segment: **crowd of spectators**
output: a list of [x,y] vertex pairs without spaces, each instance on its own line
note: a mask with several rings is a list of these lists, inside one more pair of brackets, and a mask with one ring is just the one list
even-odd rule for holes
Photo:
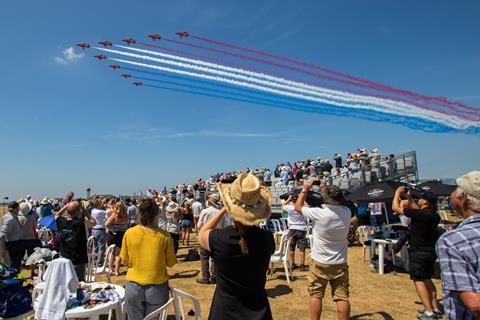
[[[393,174],[396,170],[396,165],[393,154],[386,155],[382,155],[377,147],[370,150],[364,148],[360,148],[353,152],[347,153],[345,158],[339,153],[335,153],[331,159],[322,159],[320,156],[314,159],[300,160],[293,162],[289,162],[277,164],[273,170],[266,167],[255,169],[247,168],[243,170],[238,170],[227,172],[219,172],[205,179],[200,179],[190,184],[184,183],[172,188],[168,190],[165,188],[163,194],[167,193],[174,197],[178,203],[182,203],[188,194],[197,194],[197,192],[210,192],[215,191],[216,184],[221,181],[231,181],[241,172],[251,173],[259,178],[268,187],[286,186],[298,183],[298,181],[308,179],[321,180],[323,184],[331,184],[333,178],[339,177],[343,177],[347,178],[363,169],[374,173],[376,179],[380,180],[384,176]],[[380,164],[384,164],[383,168]],[[276,181],[275,185],[272,181]]]

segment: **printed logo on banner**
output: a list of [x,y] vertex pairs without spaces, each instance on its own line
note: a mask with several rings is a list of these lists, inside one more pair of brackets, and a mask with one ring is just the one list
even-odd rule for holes
[[370,197],[375,198],[381,196],[384,192],[384,190],[382,189],[373,189],[371,190],[367,193]]

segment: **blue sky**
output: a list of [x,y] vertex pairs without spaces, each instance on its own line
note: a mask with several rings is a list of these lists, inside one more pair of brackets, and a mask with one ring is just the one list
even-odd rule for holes
[[423,178],[453,177],[478,168],[480,139],[479,135],[427,133],[397,125],[357,119],[274,109],[262,106],[126,85],[91,57],[94,52],[75,50],[76,55],[84,53],[84,57],[64,56],[63,51],[78,42],[94,42],[106,39],[114,41],[127,37],[139,38],[150,33],[170,35],[183,30],[208,37],[299,59],[390,85],[435,96],[443,96],[480,106],[480,44],[477,40],[480,29],[480,1],[218,1],[51,1],[47,2],[29,1],[1,2],[0,7],[0,58],[3,76],[0,80],[0,111],[3,124],[0,128],[0,142],[5,152],[2,157],[0,195],[15,198],[29,193],[36,197],[61,195],[71,189],[81,195],[88,186],[96,193],[130,193],[153,186],[158,187],[185,182],[220,171],[248,167],[272,166],[276,163],[320,156],[329,158],[336,152],[346,153],[359,147],[377,147],[385,153],[417,149],[420,173]]

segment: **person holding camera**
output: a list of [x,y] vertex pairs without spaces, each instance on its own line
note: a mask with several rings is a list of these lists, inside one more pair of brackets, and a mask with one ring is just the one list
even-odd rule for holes
[[291,263],[292,269],[299,268],[295,263],[295,249],[297,245],[300,252],[300,271],[308,271],[308,268],[305,264],[305,250],[307,246],[306,232],[307,226],[307,220],[302,214],[298,213],[295,209],[294,202],[297,198],[297,196],[290,195],[286,201],[282,209],[288,214],[288,224],[289,228],[287,237],[291,239],[289,251],[289,259]]
[[310,269],[308,279],[308,288],[310,296],[310,309],[311,319],[320,319],[322,310],[322,302],[327,284],[330,283],[333,298],[336,303],[338,319],[345,320],[349,318],[350,311],[349,294],[349,268],[347,263],[348,239],[347,239],[352,215],[351,210],[346,206],[342,205],[345,201],[342,190],[335,186],[320,186],[320,194],[324,202],[318,207],[304,207],[305,200],[315,181],[309,180],[304,183],[303,189],[299,194],[295,206],[296,211],[313,221],[313,238]]
[[[414,201],[409,191],[405,187],[401,187],[396,190],[392,205],[392,210],[401,215],[405,215],[411,219],[410,229],[409,268],[410,279],[414,282],[417,293],[423,304],[425,310],[420,311],[416,318],[421,319],[438,319],[441,314],[439,307],[436,288],[431,279],[434,273],[434,267],[437,257],[435,251],[435,246],[438,234],[437,229],[440,218],[436,211],[436,205],[437,199],[435,195],[429,192],[423,192],[420,196],[418,202]],[[409,203],[408,208],[404,208],[401,203],[401,196],[406,197]]]

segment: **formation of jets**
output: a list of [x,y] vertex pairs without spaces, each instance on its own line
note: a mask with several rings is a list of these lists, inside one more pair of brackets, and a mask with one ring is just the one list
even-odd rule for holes
[[79,43],[81,44],[77,44],[75,45],[81,48],[84,49],[90,48],[90,45],[87,43]]
[[177,32],[175,33],[181,37],[179,38],[187,37],[190,35],[186,32]]
[[125,42],[129,45],[131,45],[136,43],[136,40],[132,38],[125,38],[127,39],[123,39],[121,40]]
[[[97,43],[105,48],[113,46],[113,43],[110,41],[101,41]],[[163,38],[158,34],[150,34],[146,36],[152,39],[152,41],[160,40]],[[132,38],[126,38],[121,40],[129,45],[136,44],[136,40]],[[89,43],[79,43],[75,45],[84,50],[91,47]],[[188,37],[190,33],[184,32],[175,32],[181,38]],[[92,56],[100,60],[105,60],[108,58],[102,54]],[[133,78],[131,74],[126,73],[119,75],[125,79],[129,78]],[[131,83],[132,85],[137,86],[142,86],[144,82],[136,81]],[[108,66],[114,70],[119,69],[122,67],[116,64]]]
[[99,44],[105,47],[105,48],[109,46],[112,46],[112,42],[110,41],[101,41],[97,43]]
[[146,37],[148,37],[152,39],[153,41],[158,40],[162,39],[160,38],[162,37],[158,34],[151,34]]

